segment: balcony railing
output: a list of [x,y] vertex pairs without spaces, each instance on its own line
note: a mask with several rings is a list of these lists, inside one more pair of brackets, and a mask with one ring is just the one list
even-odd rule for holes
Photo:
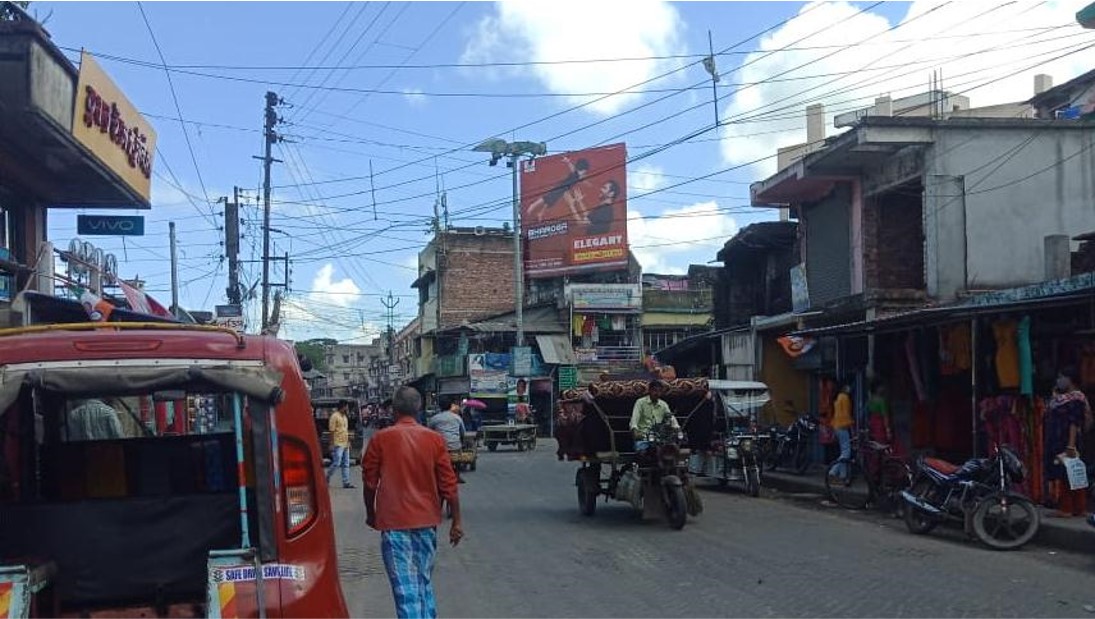
[[647,311],[677,311],[706,312],[711,311],[713,304],[713,290],[686,290],[682,291],[650,290],[643,291],[643,308]]
[[580,365],[602,365],[628,363],[640,363],[642,359],[642,348],[637,346],[599,346],[595,348],[575,350]]

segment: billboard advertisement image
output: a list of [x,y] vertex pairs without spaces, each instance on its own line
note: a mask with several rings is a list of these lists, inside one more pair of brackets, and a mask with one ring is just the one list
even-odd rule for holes
[[623,143],[545,157],[523,162],[521,170],[521,218],[526,250],[525,269],[529,277],[551,277],[577,273],[623,269],[628,265],[626,190],[626,147]]

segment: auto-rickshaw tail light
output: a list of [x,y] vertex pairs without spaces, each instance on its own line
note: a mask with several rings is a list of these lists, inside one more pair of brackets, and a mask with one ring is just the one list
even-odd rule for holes
[[315,521],[317,512],[316,505],[315,479],[310,454],[305,444],[294,439],[282,437],[280,447],[282,484],[286,508],[286,524],[288,537],[294,536],[307,528]]

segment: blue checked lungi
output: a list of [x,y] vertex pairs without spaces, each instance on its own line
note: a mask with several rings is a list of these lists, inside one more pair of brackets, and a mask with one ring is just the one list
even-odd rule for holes
[[437,549],[437,534],[435,528],[423,528],[419,529],[382,531],[382,556],[391,585],[395,602],[396,614],[399,619],[434,619],[437,615],[435,598],[432,583],[432,575]]

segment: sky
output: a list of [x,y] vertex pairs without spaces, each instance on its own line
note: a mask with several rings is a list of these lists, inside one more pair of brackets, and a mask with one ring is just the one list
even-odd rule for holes
[[[869,106],[881,94],[897,97],[924,92],[933,71],[942,75],[944,89],[968,96],[974,106],[1025,100],[1033,94],[1033,75],[1048,72],[1059,85],[1095,66],[1095,33],[1078,27],[1073,16],[1088,0],[1036,2],[666,2],[658,0],[513,0],[502,2],[143,2],[33,2],[30,10],[75,63],[82,48],[91,51],[158,133],[150,209],[144,238],[94,237],[94,244],[117,255],[122,277],[139,277],[161,302],[171,300],[167,223],[177,222],[182,307],[206,310],[226,301],[221,199],[242,188],[244,284],[253,287],[261,278],[261,162],[264,95],[269,89],[283,98],[272,177],[272,255],[290,255],[283,338],[325,337],[366,344],[385,323],[387,297],[391,293],[397,330],[416,315],[417,253],[426,243],[439,188],[443,188],[453,226],[500,226],[511,217],[509,173],[470,148],[489,137],[546,142],[551,154],[622,141],[628,145],[628,239],[646,273],[684,273],[690,264],[711,264],[719,248],[742,227],[778,216],[774,210],[749,206],[749,184],[775,173],[775,149],[805,141],[805,106],[825,103],[829,136],[837,132],[831,116]],[[51,212],[49,236],[67,247],[79,210]],[[719,79],[714,90],[701,59],[714,48]],[[260,309],[259,295],[245,303],[253,325]],[[272,281],[285,280],[282,265],[275,265]]]

